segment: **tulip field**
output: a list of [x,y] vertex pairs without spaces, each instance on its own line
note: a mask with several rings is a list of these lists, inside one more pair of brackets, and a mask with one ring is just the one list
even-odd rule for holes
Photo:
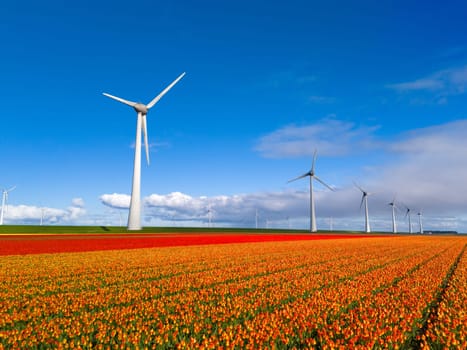
[[64,236],[56,241],[52,238],[0,238],[0,349],[38,348],[85,349],[378,349],[467,349],[467,236],[347,236],[279,235],[274,239],[265,234],[264,238],[239,234],[207,239],[171,235],[171,244],[124,244],[116,238],[100,251],[98,244],[104,244],[99,237],[83,245],[79,239]]

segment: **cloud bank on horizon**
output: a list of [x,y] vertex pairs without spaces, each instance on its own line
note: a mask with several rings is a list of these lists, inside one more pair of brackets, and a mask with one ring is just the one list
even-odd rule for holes
[[86,214],[85,204],[83,198],[73,198],[70,206],[65,209],[35,206],[25,205],[8,205],[5,209],[5,223],[15,223],[32,224],[36,225],[42,222],[44,224],[74,224],[79,223]]

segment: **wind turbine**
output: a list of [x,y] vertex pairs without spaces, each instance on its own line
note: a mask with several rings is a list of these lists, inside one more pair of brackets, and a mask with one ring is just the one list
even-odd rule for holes
[[408,216],[409,226],[409,232],[410,234],[414,233],[412,231],[411,214],[410,215],[411,210],[410,208],[406,206],[406,213],[405,217],[407,218]]
[[208,204],[207,212],[208,220],[208,227],[211,227],[212,217],[212,215],[211,204]]
[[317,152],[316,149],[314,152],[311,170],[304,174],[298,177],[288,181],[288,183],[292,182],[305,177],[309,176],[310,185],[310,232],[316,232],[317,230],[315,214],[315,209],[313,193],[313,179],[315,179],[323,185],[332,191],[334,191],[334,189],[328,185],[323,181],[316,176],[314,171]]
[[141,196],[140,192],[141,188],[141,131],[143,132],[147,163],[149,164],[149,149],[147,131],[147,124],[146,117],[149,110],[185,75],[183,72],[180,76],[169,85],[157,96],[150,102],[147,105],[140,103],[130,101],[105,93],[102,94],[113,99],[134,108],[137,113],[136,140],[135,145],[134,167],[133,172],[132,188],[129,213],[127,230],[141,230]]
[[420,210],[417,214],[419,218],[419,233],[421,234],[425,233],[423,232],[422,217],[422,210]]
[[392,225],[393,233],[397,233],[397,229],[395,215],[395,211],[397,208],[396,203],[395,205],[395,200],[396,196],[394,196],[393,201],[391,203],[387,203],[392,207]]
[[372,194],[366,191],[354,182],[354,184],[362,193],[362,197],[360,206],[360,210],[364,202],[365,205],[365,232],[369,233],[371,232],[370,227],[369,219],[368,206],[368,199],[367,197]]
[[8,196],[9,192],[13,191],[16,187],[17,186],[13,186],[13,187],[7,190],[5,189],[3,189],[2,194],[2,205],[0,213],[0,225],[3,225],[4,223],[4,216],[5,208],[7,205],[8,200]]
[[39,209],[41,210],[40,225],[41,226],[43,225],[43,221],[45,212],[45,208],[43,207],[42,207]]
[[257,230],[258,228],[258,220],[259,216],[258,213],[258,209],[256,209],[255,220],[255,226]]

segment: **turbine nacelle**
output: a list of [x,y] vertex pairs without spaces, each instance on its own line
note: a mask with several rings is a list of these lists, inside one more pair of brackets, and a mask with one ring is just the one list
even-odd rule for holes
[[147,114],[149,109],[148,109],[146,105],[141,103],[136,103],[133,107],[137,113]]

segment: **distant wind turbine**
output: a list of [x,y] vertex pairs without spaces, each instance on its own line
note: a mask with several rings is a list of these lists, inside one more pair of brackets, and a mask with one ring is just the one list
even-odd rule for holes
[[392,225],[393,233],[397,233],[396,220],[395,215],[395,211],[397,208],[396,203],[395,205],[395,200],[396,196],[395,195],[391,203],[387,203],[392,207]]
[[315,175],[315,164],[317,152],[316,149],[314,152],[311,170],[304,174],[298,177],[288,181],[288,183],[292,182],[305,177],[309,176],[310,185],[310,232],[316,232],[317,230],[315,213],[315,209],[313,193],[313,179],[315,179],[323,185],[332,191],[335,190],[320,179]]
[[40,225],[41,226],[43,225],[43,221],[45,213],[45,209],[44,207],[41,207],[40,211],[41,210]]
[[207,214],[208,216],[208,227],[211,227],[212,219],[212,213],[211,204],[208,204]]
[[0,225],[3,225],[4,223],[4,215],[5,209],[7,205],[9,192],[13,191],[16,187],[17,186],[13,186],[13,187],[7,190],[8,189],[3,189],[2,194],[2,205],[0,213]]
[[407,218],[408,216],[409,228],[409,233],[411,234],[413,233],[412,228],[411,217],[411,213],[410,215],[411,210],[410,208],[406,206],[406,213],[405,217]]
[[133,172],[132,188],[129,213],[128,222],[128,230],[141,230],[141,145],[141,131],[143,132],[147,163],[149,164],[149,149],[147,131],[147,124],[146,117],[149,110],[185,75],[185,73],[183,73],[168,86],[157,96],[150,102],[147,105],[140,103],[130,101],[105,93],[102,94],[104,95],[134,108],[137,113],[136,140],[135,145],[134,167]]
[[419,233],[422,234],[424,233],[423,229],[422,220],[422,210],[420,210],[417,214],[419,218]]
[[365,204],[365,232],[369,233],[371,232],[370,227],[369,219],[368,206],[368,199],[367,197],[372,194],[366,191],[354,182],[354,184],[362,193],[362,197],[360,207],[361,210],[362,205]]

